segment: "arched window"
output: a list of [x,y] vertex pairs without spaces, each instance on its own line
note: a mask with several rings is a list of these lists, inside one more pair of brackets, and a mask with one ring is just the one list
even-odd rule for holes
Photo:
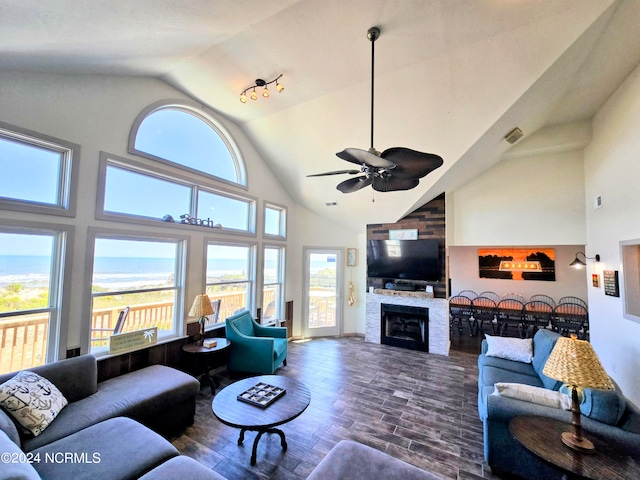
[[209,175],[225,182],[246,187],[246,171],[239,151],[229,135],[220,124],[200,107],[183,103],[163,103],[149,106],[141,113],[134,124],[129,141],[129,152],[131,153],[180,166],[186,169]]

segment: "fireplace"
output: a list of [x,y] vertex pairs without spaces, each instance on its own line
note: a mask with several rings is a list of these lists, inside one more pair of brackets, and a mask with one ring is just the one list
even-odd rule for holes
[[429,308],[392,304],[388,304],[382,303],[380,316],[381,326],[381,343],[388,345],[428,352],[429,350]]

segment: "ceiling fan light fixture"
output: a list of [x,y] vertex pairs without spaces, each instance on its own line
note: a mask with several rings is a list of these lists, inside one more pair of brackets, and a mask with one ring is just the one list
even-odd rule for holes
[[240,99],[241,103],[246,103],[247,97],[247,92],[251,89],[250,98],[253,100],[257,100],[258,96],[256,89],[258,87],[263,87],[261,95],[265,98],[269,98],[270,94],[268,89],[268,85],[275,83],[276,90],[280,93],[285,89],[278,81],[284,74],[280,74],[274,79],[270,81],[266,81],[262,79],[256,79],[253,85],[250,86],[241,92]]

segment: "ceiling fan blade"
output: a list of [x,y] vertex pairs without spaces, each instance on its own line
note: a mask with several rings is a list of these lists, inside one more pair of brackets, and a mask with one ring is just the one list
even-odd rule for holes
[[352,174],[350,175],[362,173],[362,171],[360,170],[340,170],[338,171],[333,171],[316,174],[307,175],[307,177],[315,177],[332,175],[345,174]]
[[356,148],[346,148],[346,149],[335,154],[342,159],[359,165],[364,164],[374,167],[379,168],[391,169],[395,167],[395,164],[391,161],[384,159],[379,156],[372,153],[367,150],[364,150]]
[[384,151],[381,155],[384,159],[396,164],[396,168],[392,172],[393,177],[398,178],[421,178],[443,165],[443,159],[439,156],[435,154],[425,153],[402,147],[394,147]]
[[403,190],[408,190],[414,188],[419,184],[419,180],[416,178],[398,178],[394,176],[386,176],[382,177],[376,177],[373,181],[373,189],[380,192],[385,192]]
[[358,177],[346,180],[337,185],[337,189],[343,193],[351,193],[359,190],[370,185],[372,183],[372,179],[365,176]]

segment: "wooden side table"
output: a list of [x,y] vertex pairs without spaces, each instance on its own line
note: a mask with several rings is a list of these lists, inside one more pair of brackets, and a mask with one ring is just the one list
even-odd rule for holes
[[615,444],[601,436],[591,432],[583,431],[585,437],[592,441],[596,449],[595,454],[584,453],[571,449],[562,442],[561,437],[562,432],[573,430],[573,425],[549,418],[538,416],[518,416],[511,420],[509,424],[510,432],[519,443],[549,464],[558,468],[565,472],[564,478],[571,479],[610,480],[633,480],[640,479],[640,463],[619,449]]
[[230,347],[231,343],[228,339],[215,337],[209,340],[216,340],[217,346],[208,348],[194,343],[187,344],[182,347],[183,351],[196,357],[196,360],[203,359],[206,366],[206,370],[204,375],[211,387],[211,394],[214,395],[216,389],[221,385],[217,378],[211,376],[210,372],[213,367],[213,360],[222,352]]

